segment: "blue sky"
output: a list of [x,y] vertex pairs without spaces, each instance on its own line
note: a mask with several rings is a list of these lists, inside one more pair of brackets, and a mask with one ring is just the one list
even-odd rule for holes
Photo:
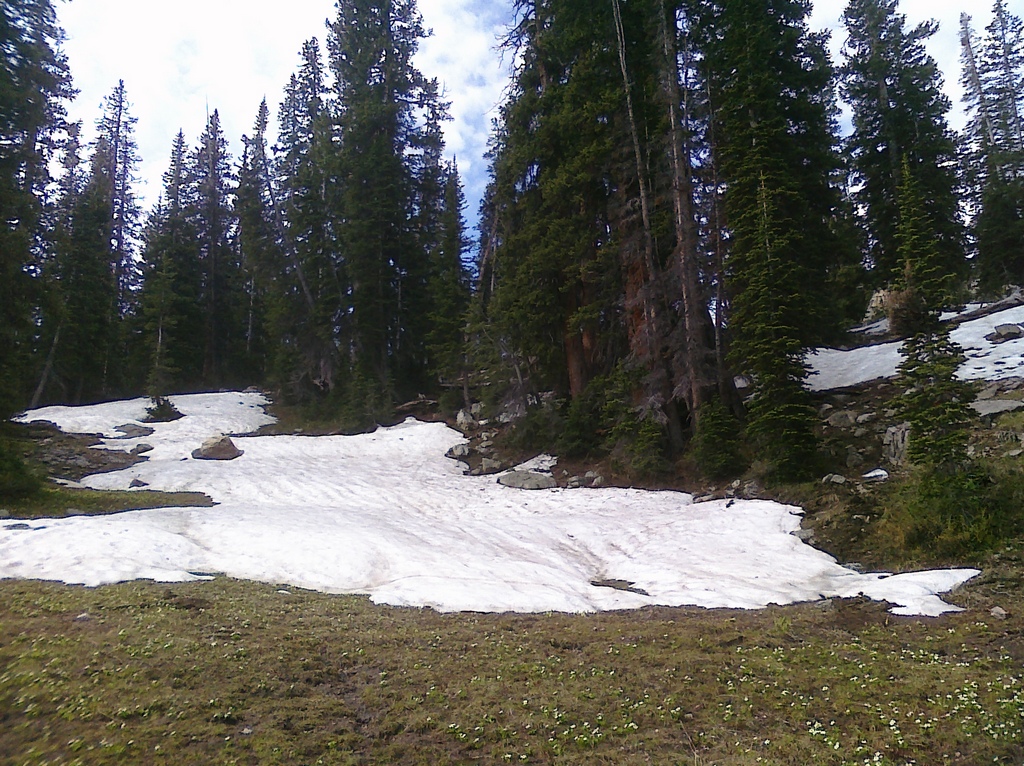
[[[173,3],[130,0],[79,0],[57,3],[58,16],[67,33],[65,48],[80,95],[70,110],[72,118],[83,121],[89,138],[104,96],[124,78],[133,113],[138,119],[136,135],[142,159],[137,190],[147,207],[156,201],[174,135],[182,128],[189,142],[195,142],[203,129],[207,110],[218,109],[235,157],[241,152],[240,136],[251,131],[259,103],[265,97],[274,112],[289,77],[298,65],[298,50],[308,37],[325,38],[325,21],[334,14],[334,0],[290,0],[287,4],[262,0],[177,0]],[[419,0],[425,24],[435,35],[424,41],[416,63],[426,75],[440,78],[452,103],[453,120],[446,128],[449,155],[457,155],[466,187],[470,218],[473,222],[486,179],[485,153],[490,129],[507,82],[507,66],[496,46],[511,11],[511,0]],[[902,9],[912,23],[935,17],[942,27],[929,46],[946,75],[947,91],[957,104],[959,96],[958,21],[961,4],[943,0],[903,0]],[[811,20],[815,28],[836,27],[845,2],[841,0],[818,0]],[[975,27],[980,30],[987,24],[991,5],[986,1],[975,13]],[[837,55],[843,41],[841,31],[833,36],[833,52]],[[950,116],[954,128],[963,124],[959,113]]]

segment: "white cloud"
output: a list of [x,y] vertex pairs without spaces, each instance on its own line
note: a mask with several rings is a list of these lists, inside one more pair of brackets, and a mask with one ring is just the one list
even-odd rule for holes
[[[310,37],[326,38],[325,21],[336,13],[332,0],[292,0],[286,5],[260,0],[180,0],[174,3],[140,3],[134,0],[80,0],[58,4],[58,15],[69,37],[65,46],[76,85],[82,92],[70,111],[73,118],[82,120],[90,137],[104,96],[123,78],[137,121],[137,138],[143,162],[138,193],[151,205],[160,193],[160,177],[166,166],[174,136],[180,127],[193,145],[203,130],[207,109],[218,109],[234,155],[240,153],[240,136],[250,131],[261,99],[265,97],[274,112],[290,75],[297,68],[299,47]],[[450,154],[458,156],[469,200],[469,218],[475,219],[478,201],[486,182],[486,163],[483,156],[508,76],[496,44],[510,13],[510,3],[484,0],[420,0],[425,25],[434,35],[423,42],[417,63],[424,74],[442,80],[454,119],[445,129]],[[951,3],[904,0],[903,9],[912,23],[935,16],[943,27],[928,47],[945,72],[947,93],[958,99],[958,8]],[[814,27],[837,26],[844,0],[820,0],[812,19]],[[833,52],[839,51],[843,37],[841,30],[834,35]],[[980,29],[987,21],[987,15],[975,21]],[[963,122],[955,115],[954,127]]]

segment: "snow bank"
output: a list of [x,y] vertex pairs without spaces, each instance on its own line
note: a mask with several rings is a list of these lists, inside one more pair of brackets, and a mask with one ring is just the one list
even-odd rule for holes
[[[444,611],[592,611],[660,605],[749,608],[859,594],[900,604],[900,613],[933,615],[954,609],[937,598],[977,574],[976,570],[864,575],[842,567],[792,534],[800,525],[800,509],[766,501],[693,502],[689,494],[614,488],[524,492],[498,485],[493,477],[466,477],[462,465],[442,456],[464,437],[444,425],[412,421],[368,435],[345,437],[233,437],[245,455],[228,463],[192,460],[188,454],[204,439],[215,434],[252,432],[268,421],[260,395],[232,393],[171,398],[185,419],[152,426],[156,433],[140,439],[106,439],[103,448],[129,450],[142,441],[154,447],[149,460],[122,471],[89,477],[82,483],[99,489],[127,489],[136,478],[161,491],[205,491],[219,503],[216,507],[148,510],[109,516],[34,521],[27,525],[0,524],[0,577],[49,579],[92,586],[139,578],[169,582],[199,579],[213,573],[332,592],[368,594],[377,603],[431,607]],[[80,408],[48,408],[28,413],[21,420],[50,420],[65,430],[115,434],[114,427],[143,416],[146,399]],[[625,580],[648,595],[592,585],[601,580]]]
[[[959,377],[965,380],[987,380],[994,381],[1012,377],[1024,376],[1024,338],[994,344],[984,339],[998,325],[1024,322],[1024,306],[1013,308],[964,323],[953,330],[950,337],[964,348],[968,359],[959,372]],[[809,381],[811,389],[821,391],[855,385],[876,379],[896,376],[900,357],[900,341],[843,351],[834,349],[819,349],[807,358],[812,371]]]

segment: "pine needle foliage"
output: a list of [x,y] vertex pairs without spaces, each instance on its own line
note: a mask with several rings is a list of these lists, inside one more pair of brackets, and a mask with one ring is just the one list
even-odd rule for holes
[[966,464],[967,427],[971,419],[970,403],[974,397],[969,385],[955,378],[956,371],[965,360],[963,349],[950,338],[948,326],[937,324],[931,331],[919,333],[905,341],[901,353],[904,358],[899,368],[901,382],[907,387],[899,407],[902,417],[911,425],[908,447],[908,456],[912,462],[949,472]]
[[780,479],[804,478],[814,468],[817,443],[814,432],[815,416],[808,393],[803,384],[808,372],[801,335],[806,297],[797,290],[799,267],[792,254],[785,222],[779,220],[775,199],[782,192],[769,189],[763,175],[758,195],[757,236],[743,255],[743,267],[747,280],[744,291],[734,300],[734,323],[738,327],[732,351],[735,364],[754,378],[754,394],[748,410],[747,432],[761,456]]

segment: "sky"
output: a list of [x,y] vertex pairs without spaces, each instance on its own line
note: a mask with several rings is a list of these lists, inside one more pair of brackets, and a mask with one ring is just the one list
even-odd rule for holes
[[[193,145],[204,128],[207,110],[218,110],[235,159],[241,154],[241,136],[251,132],[260,101],[265,97],[274,114],[290,75],[297,69],[301,44],[311,36],[326,41],[326,20],[334,15],[334,0],[291,0],[286,4],[264,0],[183,0],[141,3],[136,0],[62,0],[57,3],[58,18],[68,37],[64,46],[79,95],[69,112],[72,119],[83,121],[88,139],[101,110],[102,100],[123,78],[137,124],[136,136],[142,160],[136,192],[147,208],[157,201],[174,137],[180,128]],[[451,103],[453,120],[445,127],[449,154],[457,158],[468,196],[468,217],[473,223],[486,180],[486,150],[489,133],[507,83],[509,61],[497,48],[510,13],[511,0],[419,0],[425,26],[434,34],[422,43],[416,64],[425,75],[439,78]],[[935,17],[941,29],[928,46],[946,76],[946,88],[956,107],[959,101],[959,14],[964,4],[941,0],[904,0],[900,7],[912,24]],[[837,27],[845,0],[817,0],[811,20],[814,29]],[[976,30],[986,26],[991,9],[986,1],[975,14]],[[841,31],[833,35],[833,54],[838,56],[843,37]],[[956,129],[964,123],[958,110],[949,119]],[[1020,0],[1010,0],[1010,11],[1021,13]]]

